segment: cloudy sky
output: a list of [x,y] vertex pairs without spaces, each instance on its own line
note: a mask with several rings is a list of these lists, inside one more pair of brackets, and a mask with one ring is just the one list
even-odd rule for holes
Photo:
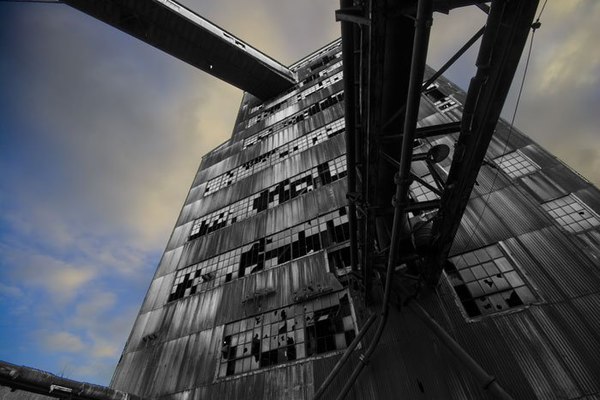
[[[63,4],[0,3],[0,252],[0,359],[99,384],[107,385],[202,155],[229,137],[242,92]],[[549,0],[536,36],[532,59],[515,124],[590,180],[600,186],[600,52],[596,49],[600,31],[600,3],[596,0]],[[286,65],[336,38],[340,30],[333,17],[338,0],[293,0],[219,1],[187,0],[185,4]],[[436,16],[428,64],[438,67],[484,23],[484,15],[477,9]],[[473,52],[446,75],[465,89],[472,74]],[[502,115],[511,117],[515,98],[514,91]]]

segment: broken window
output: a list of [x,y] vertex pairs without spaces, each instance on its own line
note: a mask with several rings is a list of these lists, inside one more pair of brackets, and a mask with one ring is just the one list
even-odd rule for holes
[[529,174],[540,169],[540,167],[536,164],[533,161],[517,150],[513,152],[498,157],[493,160],[502,170],[512,178],[515,178]]
[[321,59],[309,66],[309,71],[313,71],[327,64],[336,58],[336,55],[326,55],[321,58]]
[[571,233],[581,232],[592,228],[600,226],[600,217],[592,210],[588,207],[579,199],[574,195],[571,194],[542,204],[542,208],[548,212],[564,229]]
[[422,93],[428,98],[428,99],[434,103],[444,100],[448,97],[438,89],[439,85],[435,83],[431,85]]
[[475,317],[495,313],[534,302],[536,298],[521,275],[516,269],[514,264],[502,251],[499,244],[496,244],[450,258],[445,270],[449,280],[469,317]]
[[[324,79],[300,92],[295,96],[286,96],[279,102],[267,108],[259,114],[252,117],[246,122],[246,129],[265,119],[272,116],[274,117],[269,121],[273,123],[290,114],[289,108],[298,102],[306,98],[311,94],[326,88],[343,79],[343,72],[341,71]],[[319,74],[319,77],[323,76],[325,74]]]
[[168,301],[174,301],[218,286],[237,278],[267,269],[273,268],[290,261],[327,248],[345,243],[349,240],[349,224],[346,209],[343,207],[339,209],[243,246],[181,269],[176,272],[175,280]]
[[288,126],[294,125],[318,113],[343,101],[344,97],[343,90],[328,97],[327,98],[309,106],[309,107],[282,120],[274,123],[264,130],[245,139],[243,149],[245,149],[265,139],[275,133]]
[[[208,181],[204,196],[215,193],[217,191],[281,161],[344,132],[344,119],[341,118],[306,134],[299,138],[267,152],[231,170]],[[246,147],[250,146],[257,142],[253,142]]]
[[333,273],[336,277],[341,278],[345,277],[349,273],[351,272],[351,263],[350,246],[347,245],[343,247],[328,251],[327,254],[328,258],[329,272]]
[[195,220],[192,226],[189,239],[192,240],[255,215],[267,209],[272,208],[289,200],[345,177],[347,173],[345,155],[313,167],[307,171],[285,180],[264,190],[259,193],[245,198]]
[[356,335],[356,329],[352,314],[349,296],[346,290],[321,296],[308,302],[300,303],[281,308],[228,324],[224,328],[224,337],[219,358],[219,377],[223,377],[243,373],[316,355],[344,349],[348,347]]
[[314,104],[303,110],[291,116],[273,124],[267,129],[245,139],[243,148],[245,149],[258,142],[264,140],[271,135],[288,126],[294,125],[328,108],[343,101],[344,97],[343,91],[340,91],[319,102]]

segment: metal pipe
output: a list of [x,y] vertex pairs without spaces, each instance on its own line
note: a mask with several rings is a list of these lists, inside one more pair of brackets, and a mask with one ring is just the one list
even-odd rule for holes
[[401,165],[396,183],[396,194],[394,200],[394,214],[385,282],[385,286],[380,319],[374,337],[366,351],[359,357],[360,361],[338,396],[337,400],[344,399],[373,353],[381,338],[388,318],[392,276],[394,269],[394,264],[397,254],[400,229],[402,222],[404,202],[410,182],[410,170],[414,137],[418,115],[419,102],[427,52],[432,13],[432,0],[419,0],[415,25],[415,32],[407,101],[406,116],[404,123],[404,133],[401,152]]
[[[350,243],[350,250],[351,268],[353,272],[358,272],[358,262],[357,223],[355,197],[356,189],[356,148],[355,143],[356,139],[355,122],[355,92],[354,47],[354,31],[352,22],[341,21],[342,50],[344,85],[344,95],[345,99],[344,103],[345,121],[346,149],[348,196]],[[353,6],[353,0],[340,0],[340,8],[342,11]]]
[[421,306],[414,302],[410,302],[409,306],[436,335],[446,346],[464,365],[475,377],[482,386],[485,391],[487,391],[496,398],[502,400],[514,400],[499,384],[494,376],[488,374],[446,331],[443,327],[439,325],[427,311]]
[[454,55],[431,77],[423,84],[423,90],[425,90],[434,82],[468,50],[485,32],[485,26],[484,26],[474,34]]
[[0,361],[0,385],[9,387],[15,390],[21,390],[29,392],[62,399],[67,398],[74,400],[141,400],[140,397],[124,392],[107,387],[72,380],[57,376],[47,372],[23,366],[19,366],[2,361]]
[[373,323],[377,317],[377,314],[372,314],[367,320],[364,325],[361,329],[358,334],[354,339],[343,355],[338,361],[325,380],[315,394],[314,400],[317,400],[321,398],[333,380],[337,375],[357,346],[362,338],[366,333]]

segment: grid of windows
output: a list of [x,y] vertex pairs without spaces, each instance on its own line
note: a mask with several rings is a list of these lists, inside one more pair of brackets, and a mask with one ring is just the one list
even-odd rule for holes
[[[309,95],[317,91],[330,86],[339,81],[343,79],[343,72],[341,71],[333,75],[324,79],[318,83],[310,87],[298,94],[295,98],[296,102],[305,99]],[[338,66],[341,66],[341,62],[334,64]],[[321,71],[323,72],[327,70]]]
[[[324,54],[332,50],[341,46],[341,41],[338,41],[340,42],[335,43],[330,46],[324,48],[318,52],[313,54],[310,56],[291,66],[290,68],[293,72],[304,66],[312,62]],[[341,56],[341,52],[337,53]],[[340,57],[337,55],[336,53],[336,57]]]
[[532,173],[540,169],[540,167],[527,157],[518,151],[515,151],[498,157],[493,160],[502,170],[512,178],[516,178],[522,176]]
[[[264,108],[268,108],[276,105],[285,101],[291,97],[301,88],[307,85],[313,81],[321,77],[330,73],[337,68],[341,67],[342,62],[340,61],[318,72],[312,74],[308,76],[301,81],[296,85],[285,91],[277,98],[268,102],[269,103],[263,103],[254,107],[250,110],[250,114],[251,114]],[[343,53],[339,52],[334,55],[334,58],[340,58]]]
[[302,91],[295,96],[290,96],[274,105],[269,107],[259,114],[252,117],[247,121],[246,127],[248,128],[254,125],[264,119],[275,114],[274,120],[277,120],[286,116],[289,115],[289,107],[304,99],[311,94],[317,91],[328,87],[339,81],[341,81],[343,77],[343,72],[341,71],[334,75],[326,78],[319,82]]
[[[299,82],[298,87],[302,87],[319,78],[325,75],[327,75],[333,71],[341,67],[342,65],[342,61],[338,61],[330,66],[316,73],[314,73],[308,76],[301,81]],[[342,53],[340,53],[342,52],[336,53],[335,58],[340,58]]]
[[470,318],[502,311],[533,302],[535,298],[531,290],[527,287],[525,282],[512,263],[503,253],[497,243],[486,247],[451,258],[451,263],[445,268],[450,282],[463,305],[466,312]]
[[189,238],[194,239],[255,215],[267,209],[272,208],[282,203],[340,179],[346,176],[346,157],[342,156],[321,164],[295,176],[284,180],[258,193],[231,204],[194,221]]
[[344,291],[321,296],[308,302],[277,309],[226,325],[219,359],[218,376],[223,377],[247,372],[292,361],[347,348],[356,336],[356,329],[348,293]]
[[273,268],[290,261],[329,247],[343,243],[349,240],[349,231],[348,218],[345,207],[311,220],[230,251],[192,265],[177,271],[172,289],[169,297],[169,301],[180,299],[211,288],[219,286],[231,280],[267,269]]
[[[418,202],[428,201],[432,200],[436,200],[440,198],[437,194],[432,191],[427,187],[421,183],[415,180],[410,186],[409,190],[413,199]],[[436,187],[436,185],[433,177],[430,173],[420,178],[421,179],[433,187]]]
[[287,158],[294,155],[344,132],[344,119],[342,118],[335,121],[313,131],[297,139],[287,143],[275,149],[265,153],[229,171],[210,180],[207,184],[204,196],[212,194],[219,190]]
[[547,211],[561,226],[571,233],[581,232],[595,227],[600,226],[600,217],[576,197],[572,195],[568,195],[542,204],[543,209]]
[[270,127],[247,138],[244,141],[243,150],[265,139],[275,133],[288,126],[294,125],[322,111],[343,101],[344,97],[343,91],[340,91],[318,102],[311,105],[305,109],[281,121],[274,123]]

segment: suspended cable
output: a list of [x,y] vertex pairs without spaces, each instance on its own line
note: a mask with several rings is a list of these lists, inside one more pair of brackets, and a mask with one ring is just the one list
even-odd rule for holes
[[[514,124],[520,101],[531,57],[533,44],[536,30],[541,26],[540,19],[548,0],[545,1],[536,20],[532,25],[532,33],[527,56],[523,74],[519,89],[515,106],[512,116],[508,134],[503,147],[502,154],[498,163],[500,165],[503,161],[507,147],[514,129]],[[495,183],[499,173],[499,169],[497,167],[493,180],[485,199],[483,208],[475,224],[467,241],[465,248],[468,248],[480,224],[484,214],[488,206],[491,195],[494,189]]]

